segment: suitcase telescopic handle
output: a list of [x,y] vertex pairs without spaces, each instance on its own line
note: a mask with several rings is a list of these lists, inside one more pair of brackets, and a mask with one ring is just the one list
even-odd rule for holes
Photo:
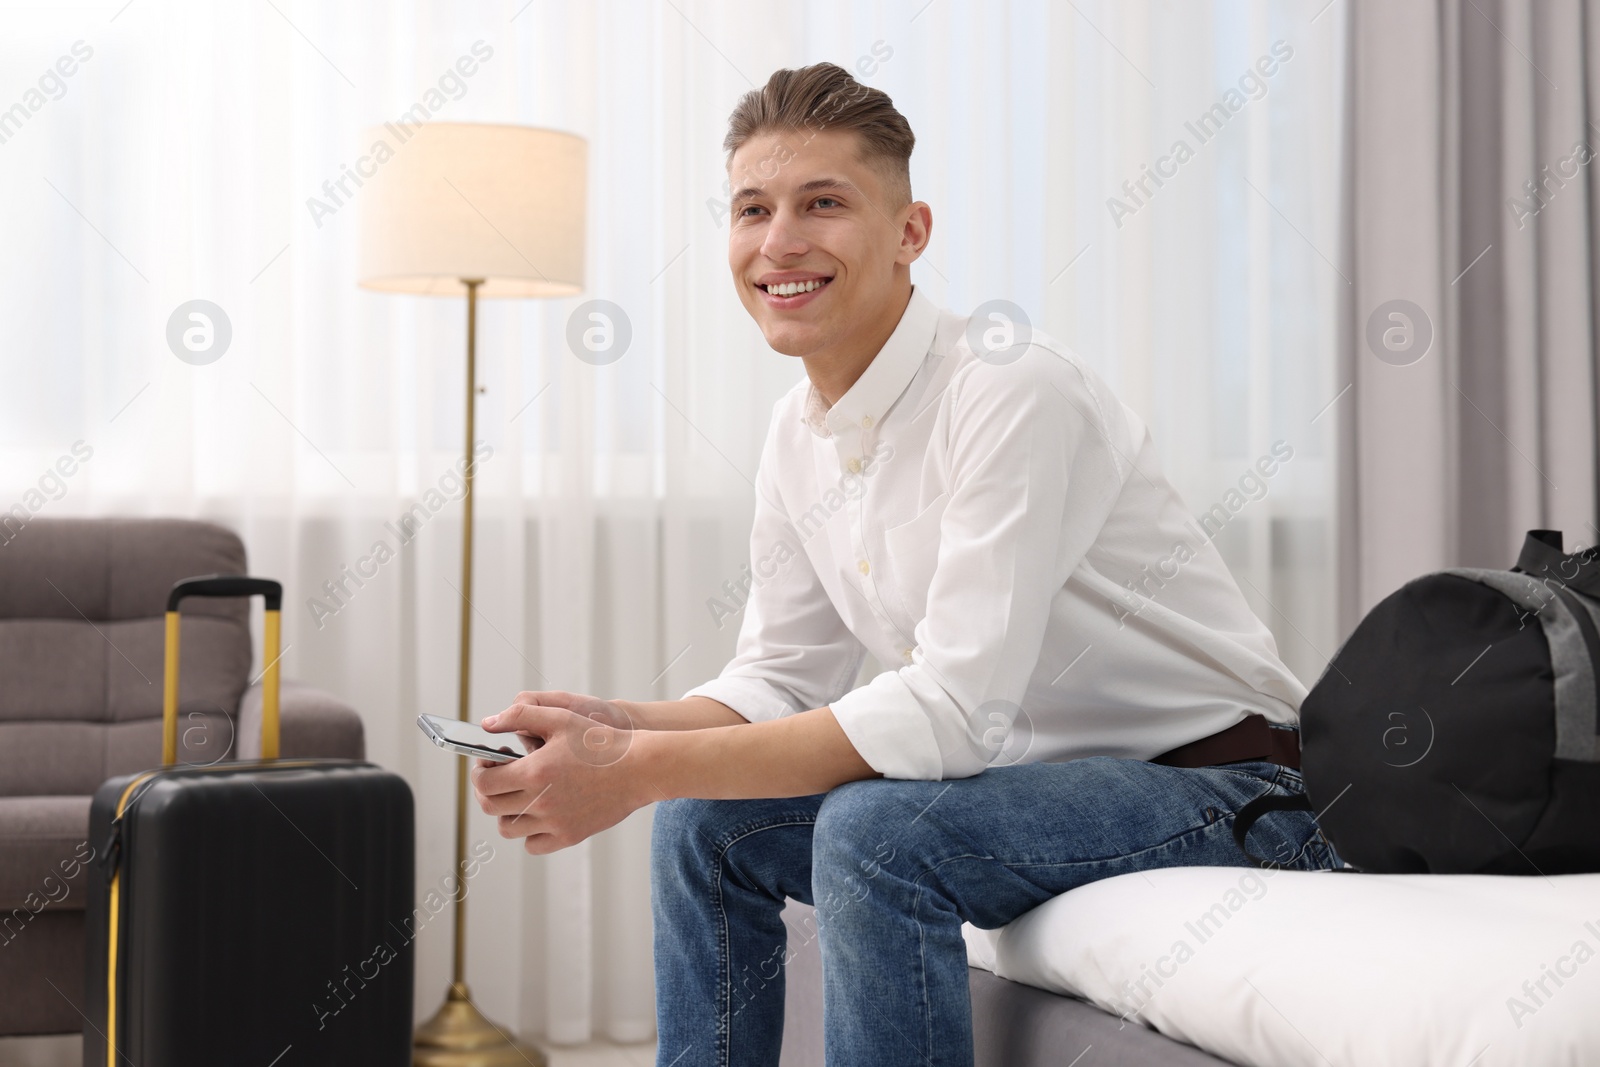
[[177,762],[177,720],[180,641],[180,602],[189,597],[245,597],[260,595],[264,596],[264,659],[261,740],[261,757],[265,760],[277,759],[279,746],[279,658],[282,585],[274,580],[237,575],[208,575],[183,579],[174,584],[169,595],[165,619],[165,669],[163,703],[163,765],[169,766]]

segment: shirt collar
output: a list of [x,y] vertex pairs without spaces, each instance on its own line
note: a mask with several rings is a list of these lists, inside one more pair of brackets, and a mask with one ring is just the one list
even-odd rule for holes
[[937,333],[939,309],[913,287],[909,301],[895,330],[855,383],[836,403],[829,407],[814,385],[809,385],[801,419],[816,436],[825,438],[852,426],[868,428],[879,423],[886,412],[904,392],[924,362]]

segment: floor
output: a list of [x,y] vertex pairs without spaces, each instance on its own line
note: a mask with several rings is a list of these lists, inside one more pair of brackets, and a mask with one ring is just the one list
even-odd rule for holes
[[656,1046],[653,1041],[649,1043],[623,1046],[606,1044],[596,1044],[564,1048],[548,1047],[549,1067],[653,1067],[656,1061]]
[[[81,1067],[82,1039],[77,1035],[63,1035],[58,1037],[0,1038],[0,1067]],[[551,1047],[545,1049],[550,1067],[653,1067],[655,1060],[655,1046],[653,1042],[626,1046],[596,1043],[581,1046]]]

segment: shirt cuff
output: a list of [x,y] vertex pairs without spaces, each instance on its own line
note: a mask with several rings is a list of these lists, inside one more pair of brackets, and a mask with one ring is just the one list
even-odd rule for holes
[[682,700],[694,696],[703,696],[720,702],[751,722],[774,719],[796,712],[795,707],[782,695],[782,691],[771,683],[751,677],[728,676],[711,680],[684,693]]
[[909,780],[941,780],[945,775],[945,762],[929,716],[903,674],[916,669],[908,668],[905,672],[891,671],[879,674],[867,684],[834,701],[830,706],[836,719],[863,760],[886,778]]

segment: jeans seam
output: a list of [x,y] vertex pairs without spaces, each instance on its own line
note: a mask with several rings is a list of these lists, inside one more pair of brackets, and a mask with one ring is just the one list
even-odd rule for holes
[[926,941],[925,929],[921,914],[921,903],[924,892],[923,878],[934,873],[945,864],[965,859],[996,860],[994,856],[969,853],[945,858],[925,870],[912,881],[917,891],[911,912],[918,928],[919,942],[919,1006],[924,1022],[926,1054],[921,1048],[916,1051],[923,1059],[931,1061],[931,1051],[933,1047],[933,1023],[930,998],[928,994],[925,945]]
[[[949,857],[928,869],[928,874],[950,860],[975,858],[992,860],[1007,868],[1091,866],[1097,866],[1122,860],[1132,859],[1167,847],[1180,840],[1196,834],[1203,834],[1221,824],[1221,818],[1207,823],[1202,813],[1202,821],[1162,841],[1134,852],[1118,853],[1105,856],[1089,857],[1060,862],[1023,860],[1006,860],[996,856],[980,856],[973,854]],[[1228,812],[1229,817],[1235,813]]]
[[719,919],[719,980],[723,987],[722,994],[723,1008],[719,1022],[719,1046],[717,1057],[721,1067],[730,1067],[732,1026],[731,995],[733,980],[731,973],[731,937],[722,889],[726,855],[733,845],[748,837],[765,830],[790,826],[814,825],[816,819],[795,819],[786,817],[783,821],[764,822],[751,826],[724,842],[714,842],[713,864],[715,871],[713,886],[713,906]]
[[1236,766],[1228,765],[1217,765],[1199,769],[1221,771],[1234,775],[1246,777],[1260,782],[1273,783],[1277,781],[1278,775],[1283,768],[1279,767],[1270,778],[1264,777],[1260,774],[1242,769]]

